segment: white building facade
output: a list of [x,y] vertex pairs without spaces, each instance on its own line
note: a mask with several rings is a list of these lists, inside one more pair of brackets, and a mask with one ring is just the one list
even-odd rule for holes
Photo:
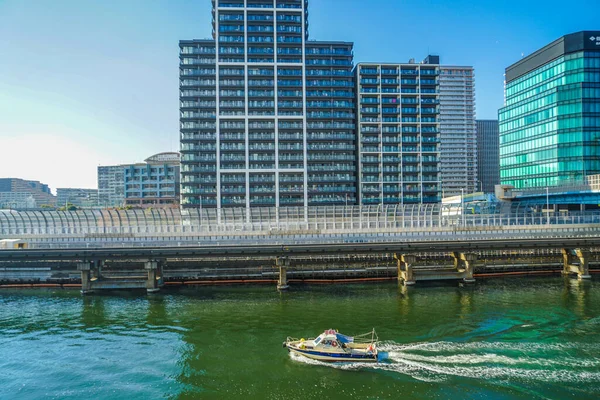
[[471,193],[479,190],[477,175],[477,139],[475,97],[475,79],[473,67],[463,66],[450,66],[442,65],[439,80],[440,120],[440,138],[441,176],[443,197],[461,195],[461,188],[463,193]]
[[354,93],[352,43],[308,41],[308,0],[213,0],[213,39],[180,41],[181,199],[183,208],[216,207],[300,206],[356,203]]

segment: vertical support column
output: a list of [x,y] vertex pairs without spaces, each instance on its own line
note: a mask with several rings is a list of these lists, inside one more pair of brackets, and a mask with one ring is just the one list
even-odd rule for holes
[[[576,273],[579,279],[591,279],[589,272],[589,267],[588,262],[590,254],[589,250],[579,249],[562,249],[563,261],[563,269],[562,273],[565,275],[569,275],[571,273]],[[577,260],[578,264],[572,263]]]
[[466,283],[471,283],[475,282],[473,275],[475,264],[477,260],[477,254],[473,253],[452,252],[451,255],[453,257],[454,267],[456,269],[457,273],[462,274],[463,281]]
[[462,263],[461,262],[460,253],[458,252],[452,252],[451,255],[453,259],[454,269],[460,272],[461,267]]
[[157,276],[156,278],[158,287],[161,288],[164,286],[164,268],[166,265],[166,261],[159,261],[158,263]]
[[564,249],[561,249],[563,261],[563,266],[562,275],[566,275],[570,274],[571,256],[571,251],[572,250],[563,248]]
[[413,265],[415,264],[416,260],[416,256],[412,255],[404,254],[394,254],[394,258],[397,260],[398,278],[399,281],[402,281],[405,286],[413,285],[417,282],[414,277]]
[[147,278],[146,285],[147,293],[154,293],[159,291],[160,289],[158,285],[158,275],[160,267],[158,261],[153,260],[145,262],[145,269],[147,272]]
[[85,295],[93,292],[91,286],[91,273],[92,267],[90,262],[82,262],[77,264],[77,268],[81,273],[81,294]]
[[276,265],[279,269],[279,279],[277,285],[277,290],[286,290],[290,287],[287,283],[287,269],[289,266],[289,260],[285,257],[276,257]]
[[591,279],[591,275],[589,274],[589,270],[588,261],[591,253],[587,250],[577,249],[575,251],[576,255],[579,260],[578,279]]
[[102,260],[97,260],[92,263],[93,266],[91,270],[91,279],[92,281],[101,279],[102,273],[102,267],[104,266],[105,262]]
[[463,260],[464,270],[464,274],[463,281],[466,283],[472,283],[476,281],[473,277],[473,273],[476,261],[477,261],[477,254],[473,253],[461,253],[461,259]]

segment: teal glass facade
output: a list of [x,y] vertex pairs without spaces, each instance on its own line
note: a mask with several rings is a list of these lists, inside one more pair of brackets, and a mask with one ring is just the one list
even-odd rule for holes
[[[575,181],[580,181],[587,175],[600,173],[600,51],[583,50],[563,54],[512,80],[507,80],[505,91],[505,106],[499,110],[500,148],[500,179],[502,184],[508,184],[520,188],[555,186]],[[543,53],[543,49],[533,54]]]

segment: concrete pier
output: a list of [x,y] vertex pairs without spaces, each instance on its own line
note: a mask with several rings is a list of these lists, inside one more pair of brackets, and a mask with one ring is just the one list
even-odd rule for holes
[[573,273],[577,274],[578,279],[591,279],[591,275],[589,273],[589,265],[590,251],[582,249],[572,249],[562,248],[563,264],[563,269],[562,273],[566,275]]
[[277,285],[277,290],[286,290],[290,287],[287,283],[287,269],[289,266],[289,259],[286,257],[276,257],[276,265],[279,269],[279,277]]
[[413,266],[416,261],[416,256],[407,254],[395,254],[394,257],[397,261],[398,275],[399,282],[401,281],[405,286],[414,285],[416,282],[414,275]]
[[454,268],[458,274],[462,274],[462,278],[465,283],[471,283],[475,282],[473,275],[475,264],[477,260],[477,254],[473,253],[451,252],[454,262]]
[[147,272],[146,289],[148,293],[154,293],[160,291],[160,287],[162,280],[162,263],[156,260],[153,260],[145,262],[144,267]]
[[77,264],[77,269],[81,274],[81,292],[83,295],[88,294],[93,292],[92,287],[92,270],[93,262],[81,262]]
[[125,275],[119,274],[116,275],[108,273],[106,276],[101,272],[105,262],[101,260],[96,260],[77,263],[77,269],[81,275],[81,293],[85,295],[101,290],[113,290],[146,289],[147,293],[151,293],[158,292],[163,284],[163,262],[158,260],[152,260],[144,262],[144,275],[134,273]]

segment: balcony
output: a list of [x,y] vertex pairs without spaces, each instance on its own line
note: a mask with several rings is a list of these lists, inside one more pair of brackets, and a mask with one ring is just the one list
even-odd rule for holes
[[360,80],[360,84],[363,85],[377,85],[379,84],[379,80],[378,79],[368,78],[364,78]]
[[250,199],[250,204],[253,205],[269,205],[273,206],[277,203],[275,197],[271,196],[252,196]]

